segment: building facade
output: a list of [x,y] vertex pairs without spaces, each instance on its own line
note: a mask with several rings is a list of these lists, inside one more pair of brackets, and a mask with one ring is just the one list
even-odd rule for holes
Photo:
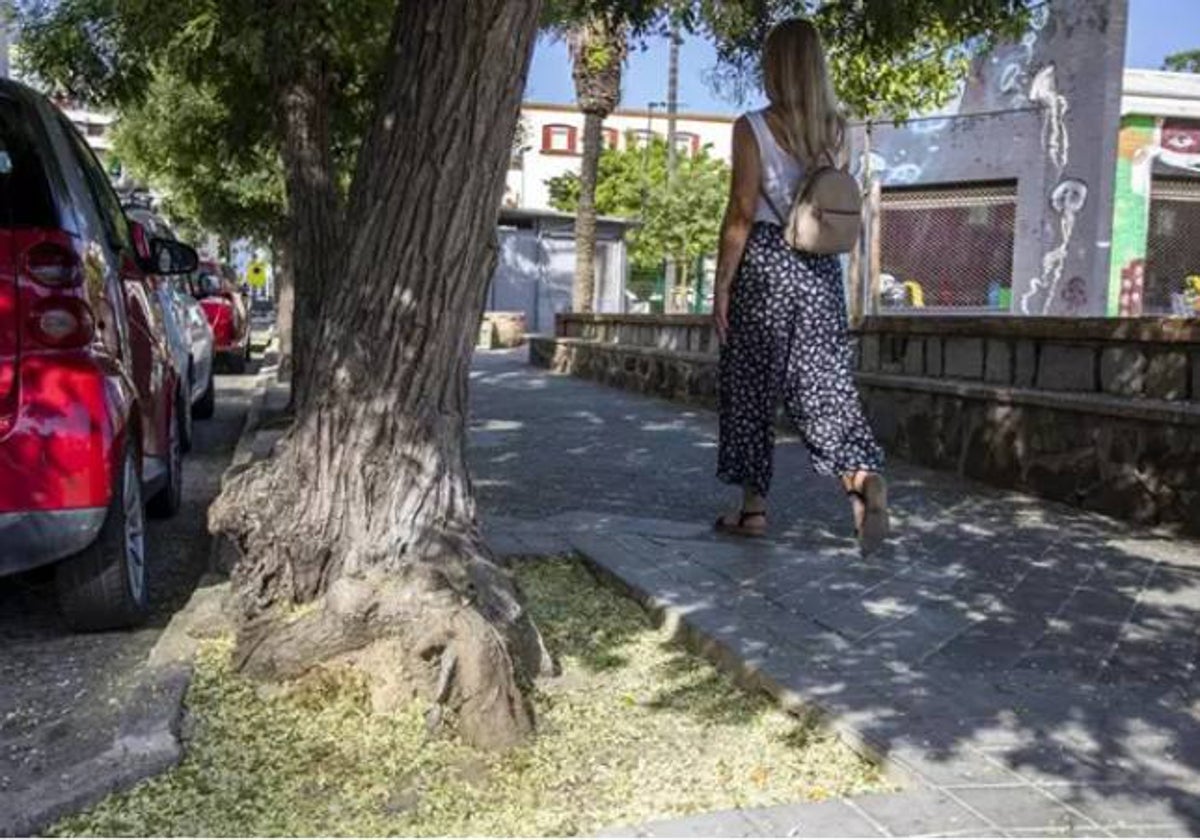
[[1102,315],[1107,311],[1114,194],[1127,23],[1126,0],[1053,0],[1035,8],[1030,29],[1018,42],[1002,45],[977,59],[958,96],[941,112],[898,126],[882,124],[855,130],[855,147],[866,150],[864,165],[883,187],[880,253],[885,308],[1033,315]]
[[[534,103],[525,103],[522,108],[520,141],[515,147],[507,182],[505,207],[543,211],[552,209],[547,181],[567,173],[579,171],[583,139],[584,116],[575,106]],[[676,143],[681,154],[694,154],[705,148],[712,157],[730,161],[733,117],[720,115],[679,113],[676,124]],[[618,109],[604,123],[604,143],[609,148],[636,148],[648,135],[666,140],[668,130],[666,114],[662,109]]]
[[1107,314],[1126,316],[1170,314],[1200,318],[1200,75],[1128,70],[1125,74],[1114,203],[1114,225]]
[[1035,10],[1031,28],[1017,43],[1003,45],[977,60],[959,95],[943,112],[895,126],[858,127],[854,137],[866,171],[883,185],[880,239],[881,311],[1080,316],[1195,315],[1200,311],[1200,76],[1124,68],[1127,0],[1052,0]]

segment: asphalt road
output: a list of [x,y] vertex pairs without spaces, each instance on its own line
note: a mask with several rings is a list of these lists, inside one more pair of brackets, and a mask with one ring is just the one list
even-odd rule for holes
[[210,540],[206,527],[206,510],[219,488],[220,478],[231,457],[247,412],[255,376],[251,373],[241,376],[219,375],[215,418],[195,423],[195,447],[185,460],[183,509],[170,520],[149,520],[147,529],[152,617],[146,626],[134,630],[96,634],[73,634],[63,623],[56,605],[52,570],[39,570],[23,576],[0,578],[0,792],[17,792],[52,774],[99,753],[111,745],[125,689],[175,611],[186,603],[208,563]]

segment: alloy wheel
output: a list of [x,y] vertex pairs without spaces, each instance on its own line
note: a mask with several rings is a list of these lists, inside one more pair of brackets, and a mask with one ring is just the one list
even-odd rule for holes
[[126,455],[124,471],[124,491],[123,496],[125,533],[124,534],[126,567],[129,580],[130,591],[135,601],[141,603],[145,598],[146,573],[145,566],[145,525],[140,480],[136,469],[134,456]]

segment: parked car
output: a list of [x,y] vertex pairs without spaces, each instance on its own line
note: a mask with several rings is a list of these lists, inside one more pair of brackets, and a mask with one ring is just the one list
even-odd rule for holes
[[252,345],[257,347],[264,348],[268,347],[274,339],[276,326],[276,315],[274,302],[269,299],[261,298],[251,298],[250,313],[250,324]]
[[147,237],[147,261],[134,245],[138,229],[128,221],[100,163],[71,123],[46,98],[17,83],[0,79],[0,576],[56,563],[58,598],[67,621],[76,629],[103,629],[135,623],[147,614],[148,597],[144,512],[168,517],[181,503],[182,473],[179,404],[180,379],[163,330],[163,316],[146,274],[151,265],[159,275],[187,273],[196,269],[196,252],[182,244]]
[[[186,279],[152,274],[151,282],[165,315],[166,332],[174,355],[177,369],[183,373],[187,387],[187,411],[180,417],[184,417],[183,451],[190,451],[192,442],[191,418],[207,419],[212,417],[215,409],[215,390],[214,375],[215,343],[212,329],[201,305],[192,295]],[[127,217],[141,225],[150,236],[168,240],[176,240],[175,234],[163,219],[146,208],[126,205],[125,210]]]
[[245,300],[239,288],[236,273],[227,265],[213,261],[202,261],[193,282],[193,291],[206,315],[214,336],[216,357],[230,371],[239,374],[244,372],[251,355],[250,321]]

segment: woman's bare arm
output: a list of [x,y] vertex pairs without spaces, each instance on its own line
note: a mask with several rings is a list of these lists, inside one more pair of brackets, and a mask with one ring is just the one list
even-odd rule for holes
[[721,228],[715,294],[714,321],[719,337],[723,342],[728,330],[728,304],[733,281],[744,252],[754,220],[760,192],[761,166],[757,144],[747,118],[742,117],[735,122],[733,132],[733,162],[730,194]]

